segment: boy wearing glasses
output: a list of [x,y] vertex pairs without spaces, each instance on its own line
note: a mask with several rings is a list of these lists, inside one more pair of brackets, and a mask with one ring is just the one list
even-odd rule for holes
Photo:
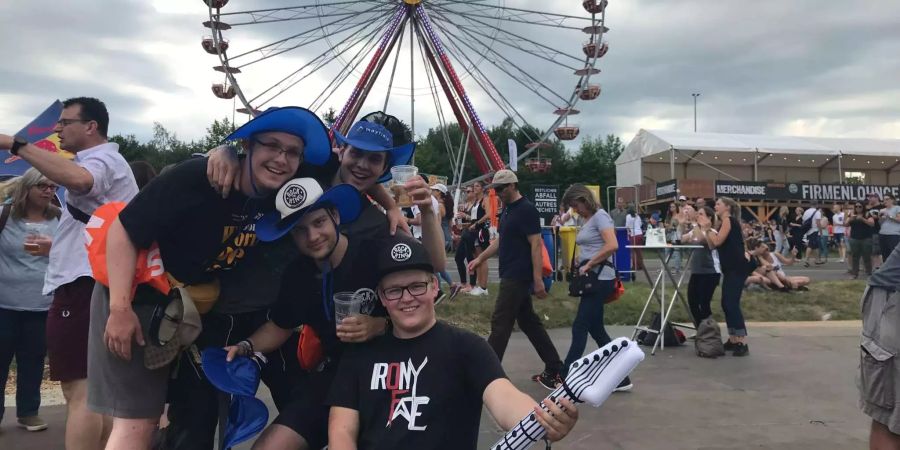
[[67,404],[66,448],[98,448],[102,446],[105,424],[102,416],[87,410],[87,379],[88,341],[91,294],[94,284],[83,237],[86,222],[97,207],[111,201],[129,201],[139,192],[131,170],[118,151],[118,145],[107,141],[109,115],[104,103],[94,98],[80,97],[66,100],[54,130],[58,135],[61,148],[77,155],[71,161],[35,146],[18,137],[0,135],[0,149],[9,149],[10,153],[25,160],[50,180],[67,189],[66,202],[50,254],[43,290],[46,295],[53,294],[53,302],[48,312],[47,329],[47,347],[50,365],[50,379],[60,381]]
[[[253,449],[318,449],[327,445],[327,425],[328,409],[324,402],[342,353],[353,344],[364,342],[385,333],[389,326],[385,311],[377,302],[374,289],[377,281],[371,268],[371,241],[361,234],[348,234],[340,232],[355,222],[362,212],[357,190],[349,184],[339,184],[323,192],[318,182],[309,177],[289,181],[276,196],[277,211],[264,216],[257,224],[258,237],[264,241],[275,241],[288,233],[301,255],[284,270],[277,303],[272,307],[271,320],[237,345],[227,347],[229,360],[236,355],[246,356],[253,352],[269,352],[281,346],[300,325],[311,327],[321,341],[324,359],[317,367],[310,368],[308,378],[296,388],[293,398],[255,443]],[[430,245],[442,246],[443,239],[439,221],[431,211],[430,188],[424,180],[417,178],[408,182],[406,186],[415,203],[423,210],[423,239]],[[337,313],[333,298],[339,292],[356,294],[368,298],[361,308],[361,312],[337,322]],[[440,268],[446,261],[436,260],[433,265]]]
[[348,348],[341,361],[328,399],[331,409],[328,426],[329,450],[344,450],[382,448],[428,450],[435,449],[473,449],[477,447],[482,404],[486,407],[502,428],[508,430],[532,412],[547,431],[548,441],[560,440],[571,430],[577,420],[577,410],[571,402],[561,399],[561,407],[545,401],[550,413],[544,412],[533,399],[520,391],[506,378],[498,358],[488,344],[477,335],[436,320],[434,305],[439,288],[431,260],[423,245],[405,235],[380,239],[373,247],[374,270],[379,280],[376,293],[391,319],[391,331],[364,344]]

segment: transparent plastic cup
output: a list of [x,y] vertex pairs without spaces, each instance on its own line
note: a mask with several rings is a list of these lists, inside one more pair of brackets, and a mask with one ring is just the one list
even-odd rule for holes
[[361,314],[362,298],[353,292],[338,292],[333,295],[335,314],[335,318],[336,324],[340,324],[344,318]]
[[405,183],[418,175],[418,169],[416,166],[408,165],[399,165],[391,168],[392,179],[391,186],[392,192],[396,198],[398,206],[403,207],[411,207],[413,203],[411,197],[408,193],[405,187]]

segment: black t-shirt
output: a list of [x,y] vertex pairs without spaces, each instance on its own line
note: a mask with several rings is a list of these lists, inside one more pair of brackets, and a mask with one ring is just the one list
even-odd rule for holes
[[506,378],[497,356],[482,337],[438,321],[435,326],[422,335],[411,339],[401,339],[389,334],[362,345],[350,347],[342,359],[328,399],[330,405],[359,411],[359,427],[358,448],[362,450],[384,449],[449,450],[475,449],[477,444],[483,394],[487,386],[496,379]]
[[499,275],[501,279],[510,279],[524,281],[533,281],[533,269],[531,255],[531,245],[528,240],[528,236],[541,233],[539,214],[535,207],[524,197],[506,206],[501,214],[498,232],[500,236],[499,253]]
[[146,186],[118,216],[133,243],[139,248],[147,248],[154,242],[158,243],[165,269],[184,284],[194,284],[212,281],[215,272],[232,268],[245,257],[247,250],[256,244],[255,222],[264,213],[274,209],[273,199],[251,199],[239,192],[234,192],[225,200],[209,184],[206,174],[207,158],[194,158],[181,163]]
[[359,217],[352,223],[348,225],[342,225],[342,230],[347,234],[355,237],[361,240],[367,240],[383,238],[389,236],[389,222],[385,213],[372,203],[365,194],[361,194],[360,199],[362,207]]
[[[320,338],[325,354],[333,360],[340,357],[344,345],[336,337],[333,301],[330,296],[323,297],[323,274],[313,260],[306,256],[300,256],[289,264],[284,270],[278,294],[278,299],[272,310],[271,318],[275,324],[284,329],[293,329],[302,325],[311,326]],[[371,267],[371,261],[363,255],[371,254],[369,243],[354,237],[349,241],[347,250],[340,264],[332,269],[331,293],[353,291],[363,288],[375,290],[378,281]],[[383,317],[387,315],[381,303],[376,299],[371,315]]]
[[724,242],[718,248],[721,268],[723,272],[741,272],[748,268],[748,262],[745,256],[744,242],[740,223],[735,217],[729,217],[731,228],[729,233]]
[[855,216],[847,222],[850,229],[850,238],[858,240],[871,238],[876,231],[875,225],[869,225],[865,220],[864,216]]
[[260,242],[253,251],[248,252],[243,262],[231,270],[225,271],[219,274],[220,286],[220,295],[212,311],[222,314],[238,314],[268,309],[277,301],[282,275],[290,262],[298,258],[300,254],[289,234],[273,242]]

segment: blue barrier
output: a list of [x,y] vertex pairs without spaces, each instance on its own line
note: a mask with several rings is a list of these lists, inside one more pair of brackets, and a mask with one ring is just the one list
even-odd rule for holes
[[[554,269],[557,267],[556,264],[555,238],[552,229],[543,228],[542,231],[542,239],[550,257],[551,265]],[[548,293],[552,286],[555,274],[555,270],[554,271],[550,276],[543,277],[545,289]]]
[[625,227],[615,228],[618,245],[618,249],[614,256],[614,263],[616,267],[620,272],[620,276],[623,281],[628,281],[632,279],[631,266],[631,249],[626,247],[631,244]]

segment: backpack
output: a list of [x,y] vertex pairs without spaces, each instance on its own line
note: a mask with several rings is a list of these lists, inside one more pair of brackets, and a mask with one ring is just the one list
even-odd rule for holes
[[720,329],[717,322],[710,316],[700,322],[697,327],[694,345],[697,356],[709,358],[714,358],[725,355],[724,347],[722,340]]
[[[663,331],[663,342],[665,346],[679,346],[683,344],[686,339],[683,332],[674,328],[671,323],[667,323]],[[653,346],[656,340],[656,333],[641,331],[637,337],[637,342],[642,345],[649,346]],[[659,313],[655,313],[651,323],[650,329],[655,330],[660,330],[661,315]]]

